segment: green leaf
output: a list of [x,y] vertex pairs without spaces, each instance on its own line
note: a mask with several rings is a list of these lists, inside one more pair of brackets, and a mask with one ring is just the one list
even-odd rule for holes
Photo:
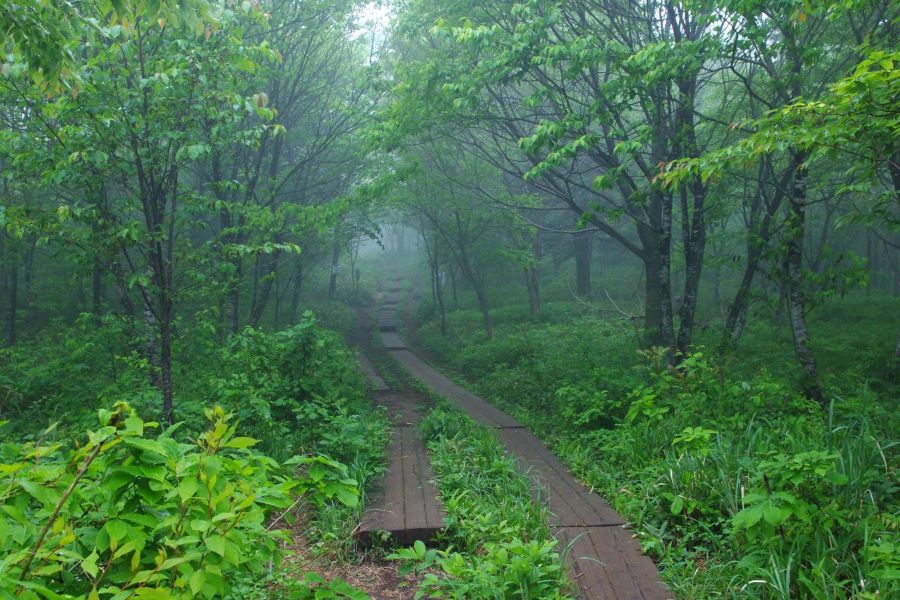
[[213,552],[223,557],[225,556],[225,548],[226,542],[225,538],[219,535],[214,535],[206,538],[205,541],[207,547]]
[[192,497],[197,491],[199,487],[199,483],[196,477],[192,475],[181,480],[177,488],[178,494],[181,500],[182,504]]
[[25,479],[19,479],[18,483],[27,493],[46,506],[52,506],[56,504],[61,497],[61,494],[53,488],[45,487],[32,481]]
[[234,437],[222,446],[226,448],[231,448],[242,449],[251,447],[257,444],[258,440],[248,437]]
[[94,551],[80,563],[82,568],[91,578],[96,578],[99,571],[97,564],[97,560],[99,557],[95,549]]
[[762,514],[765,521],[771,525],[777,526],[784,522],[792,513],[791,509],[778,506],[770,501],[763,506]]
[[196,596],[200,595],[201,592],[206,582],[205,570],[198,570],[194,572],[189,581],[189,585],[193,594]]

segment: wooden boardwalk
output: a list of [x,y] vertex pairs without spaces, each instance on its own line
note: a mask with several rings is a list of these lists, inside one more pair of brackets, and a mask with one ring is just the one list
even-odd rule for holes
[[[368,380],[372,398],[375,403],[385,407],[393,425],[386,472],[379,489],[372,495],[357,531],[361,545],[379,544],[383,531],[399,544],[408,546],[417,540],[428,542],[445,527],[446,514],[433,481],[434,477],[425,445],[416,429],[421,419],[421,403],[410,395],[392,391],[375,369],[364,353],[358,353],[360,369]],[[405,346],[397,334],[386,332],[389,338],[382,341],[386,347]],[[394,315],[388,318],[393,323]]]
[[578,587],[578,597],[585,600],[668,600],[674,596],[662,581],[653,562],[642,553],[640,545],[625,527],[625,520],[602,498],[580,483],[545,445],[516,420],[438,372],[408,349],[396,333],[397,306],[394,302],[400,295],[399,285],[387,296],[393,302],[380,310],[378,323],[384,345],[394,359],[428,389],[446,398],[476,421],[496,429],[507,450],[536,481],[536,497],[547,505],[549,513],[549,525],[560,543],[560,550],[566,553],[572,576]]

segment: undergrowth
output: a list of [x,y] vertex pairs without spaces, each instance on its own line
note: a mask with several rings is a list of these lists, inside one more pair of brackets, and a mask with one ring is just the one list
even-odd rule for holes
[[362,597],[342,581],[324,582],[313,572],[294,578],[280,575],[279,562],[288,534],[278,532],[295,515],[304,515],[312,553],[349,561],[353,552],[352,533],[364,505],[364,490],[381,471],[388,429],[386,415],[370,408],[354,357],[336,334],[324,329],[309,312],[297,325],[272,334],[248,328],[221,343],[198,330],[176,341],[190,361],[176,363],[176,425],[160,432],[154,421],[160,398],[150,379],[154,368],[140,357],[141,336],[126,336],[127,324],[110,317],[99,325],[89,318],[26,343],[0,351],[0,418],[9,419],[0,430],[0,597],[45,598],[279,598]]
[[900,594],[900,537],[896,400],[853,377],[864,370],[848,370],[828,413],[802,398],[792,380],[780,369],[753,372],[712,358],[698,348],[676,371],[667,366],[661,351],[638,352],[634,331],[627,325],[584,315],[545,323],[499,322],[494,340],[485,340],[477,329],[476,313],[450,314],[451,335],[444,339],[432,321],[419,330],[420,340],[442,363],[476,384],[472,387],[516,416],[544,438],[584,481],[598,490],[633,523],[646,551],[659,562],[663,575],[679,598],[888,598]]
[[419,426],[428,446],[448,516],[446,533],[435,544],[446,546],[445,550],[428,549],[419,541],[412,548],[399,550],[390,557],[404,562],[407,568],[426,572],[416,597],[488,599],[538,599],[567,598],[568,583],[557,543],[549,531],[545,511],[532,501],[530,479],[521,473],[492,432],[455,410],[442,406],[431,410]]

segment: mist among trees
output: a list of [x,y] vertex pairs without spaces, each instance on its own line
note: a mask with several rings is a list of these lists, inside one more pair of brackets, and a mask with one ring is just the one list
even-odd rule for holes
[[0,4],[0,529],[0,598],[413,598],[564,598],[580,594],[564,567],[567,559],[512,461],[494,435],[432,398],[420,428],[449,518],[445,535],[426,548],[363,548],[353,538],[390,455],[390,410],[378,406],[366,368],[399,390],[410,377],[379,342],[377,311],[397,292],[399,332],[409,350],[526,426],[586,485],[619,511],[675,598],[889,598],[900,591],[897,451],[900,380],[900,6],[885,0],[578,0],[345,2],[336,0],[13,0]]

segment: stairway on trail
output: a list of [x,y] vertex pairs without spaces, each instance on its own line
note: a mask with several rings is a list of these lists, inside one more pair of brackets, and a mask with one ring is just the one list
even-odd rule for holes
[[[418,432],[418,425],[422,417],[420,401],[412,394],[391,390],[362,351],[358,356],[362,373],[367,377],[373,402],[385,407],[392,424],[392,436],[388,451],[387,469],[380,487],[371,497],[357,532],[361,545],[373,545],[379,543],[383,532],[389,535],[397,544],[408,545],[419,539],[427,543],[445,527],[446,514],[433,481],[434,476],[425,445]],[[403,344],[395,329],[396,313],[400,292],[399,287],[391,292],[395,300],[386,302],[381,315],[388,314],[385,333],[392,333],[395,343]]]
[[549,513],[549,526],[559,541],[561,550],[566,552],[572,576],[578,587],[578,597],[587,600],[666,600],[674,596],[662,581],[655,565],[642,551],[640,545],[626,527],[626,521],[604,499],[580,483],[548,448],[519,422],[434,369],[408,348],[396,332],[398,307],[402,294],[398,285],[394,285],[384,306],[379,313],[378,323],[383,343],[389,354],[416,379],[432,391],[446,398],[477,422],[494,428],[509,453],[534,480],[536,498],[547,505]]

